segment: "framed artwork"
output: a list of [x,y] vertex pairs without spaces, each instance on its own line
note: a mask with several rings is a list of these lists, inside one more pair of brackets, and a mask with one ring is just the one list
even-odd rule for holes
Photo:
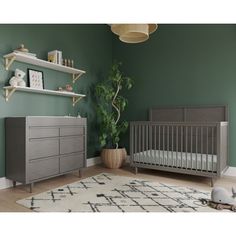
[[28,75],[29,87],[31,88],[40,89],[44,89],[44,85],[43,72],[41,71],[36,70],[32,69],[28,69]]

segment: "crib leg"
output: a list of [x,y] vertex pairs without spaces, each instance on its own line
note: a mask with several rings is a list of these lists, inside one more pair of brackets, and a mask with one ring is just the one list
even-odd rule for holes
[[211,187],[214,187],[214,182],[215,182],[214,178],[211,178]]
[[135,174],[139,173],[138,172],[138,167],[135,167]]

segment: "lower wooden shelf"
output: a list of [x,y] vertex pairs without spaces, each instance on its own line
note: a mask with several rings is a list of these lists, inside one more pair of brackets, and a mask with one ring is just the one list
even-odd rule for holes
[[15,91],[27,92],[32,93],[37,93],[51,95],[60,96],[71,97],[72,99],[72,104],[74,107],[76,103],[80,101],[79,100],[87,96],[83,94],[78,94],[71,92],[67,92],[57,91],[45,89],[37,89],[28,87],[12,86],[6,86],[2,88],[5,90],[5,97],[6,101],[9,101],[10,97],[14,94]]

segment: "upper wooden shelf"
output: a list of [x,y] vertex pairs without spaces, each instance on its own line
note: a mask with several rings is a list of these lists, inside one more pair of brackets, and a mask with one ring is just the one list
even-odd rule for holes
[[38,58],[22,54],[13,52],[4,56],[5,62],[5,69],[8,70],[13,62],[16,61],[22,62],[30,64],[35,65],[42,67],[47,68],[54,70],[59,71],[66,73],[72,74],[74,76],[72,77],[73,83],[82,75],[86,73],[85,71],[70,67],[69,67],[62,65],[57,64],[43,60],[39,59]]

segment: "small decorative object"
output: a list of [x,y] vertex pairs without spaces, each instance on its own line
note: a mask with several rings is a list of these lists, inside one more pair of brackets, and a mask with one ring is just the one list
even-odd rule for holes
[[24,47],[24,44],[21,44],[19,48],[16,49],[16,51],[25,52],[23,53],[27,53],[30,51],[28,49]]
[[126,131],[128,127],[128,122],[124,121],[120,122],[120,116],[122,111],[124,111],[127,104],[127,99],[120,95],[119,93],[123,88],[131,89],[133,84],[131,78],[124,76],[121,72],[119,66],[122,64],[114,62],[112,65],[108,78],[103,82],[97,85],[95,89],[95,93],[98,100],[98,106],[97,108],[98,114],[101,120],[100,127],[99,139],[101,147],[106,147],[102,149],[101,155],[102,159],[106,167],[111,168],[120,168],[125,161],[126,156],[126,152],[125,148],[119,148],[120,135]]
[[39,89],[44,89],[43,72],[41,71],[30,69],[28,69],[28,73],[29,87]]
[[69,84],[67,84],[66,87],[66,91],[71,92],[72,92],[73,89],[71,85]]
[[234,188],[232,188],[232,191],[233,195],[231,196],[229,192],[225,189],[221,187],[216,187],[212,189],[211,196],[211,200],[204,199],[200,199],[200,200],[202,203],[202,204],[206,205],[206,204],[213,208],[217,209],[218,210],[228,209],[232,211],[236,211],[236,202],[234,199],[236,196],[236,192]]
[[20,47],[14,50],[15,53],[22,54],[25,56],[34,57],[36,57],[36,54],[34,53],[30,53],[28,49],[24,47],[24,44],[21,44]]
[[65,92],[69,92],[73,93],[73,89],[71,85],[69,84],[68,84],[64,87],[66,88],[60,87],[59,86],[58,91]]
[[62,65],[63,63],[62,56],[62,52],[57,50],[52,51],[48,52],[48,61],[53,63]]
[[63,61],[63,65],[66,66],[67,66],[67,59],[64,59]]
[[63,61],[63,65],[66,66],[70,67],[74,67],[74,61],[70,59],[64,59]]
[[233,195],[231,196],[229,192],[225,189],[220,187],[216,187],[212,189],[211,196],[211,200],[216,203],[225,204],[235,204],[236,206],[236,201],[234,199],[236,196],[236,192],[234,188],[232,188],[232,191]]
[[25,81],[23,79],[25,75],[25,72],[19,69],[16,69],[14,74],[16,74],[10,79],[9,84],[12,86],[18,86],[25,87],[26,85]]
[[231,196],[229,192],[225,189],[220,187],[216,187],[212,189],[211,194],[211,200],[204,199],[200,199],[203,205],[207,205],[218,210],[220,210],[227,209],[232,211],[236,211],[236,202],[234,199],[236,196],[236,192],[234,188],[232,188],[232,191],[233,195]]

